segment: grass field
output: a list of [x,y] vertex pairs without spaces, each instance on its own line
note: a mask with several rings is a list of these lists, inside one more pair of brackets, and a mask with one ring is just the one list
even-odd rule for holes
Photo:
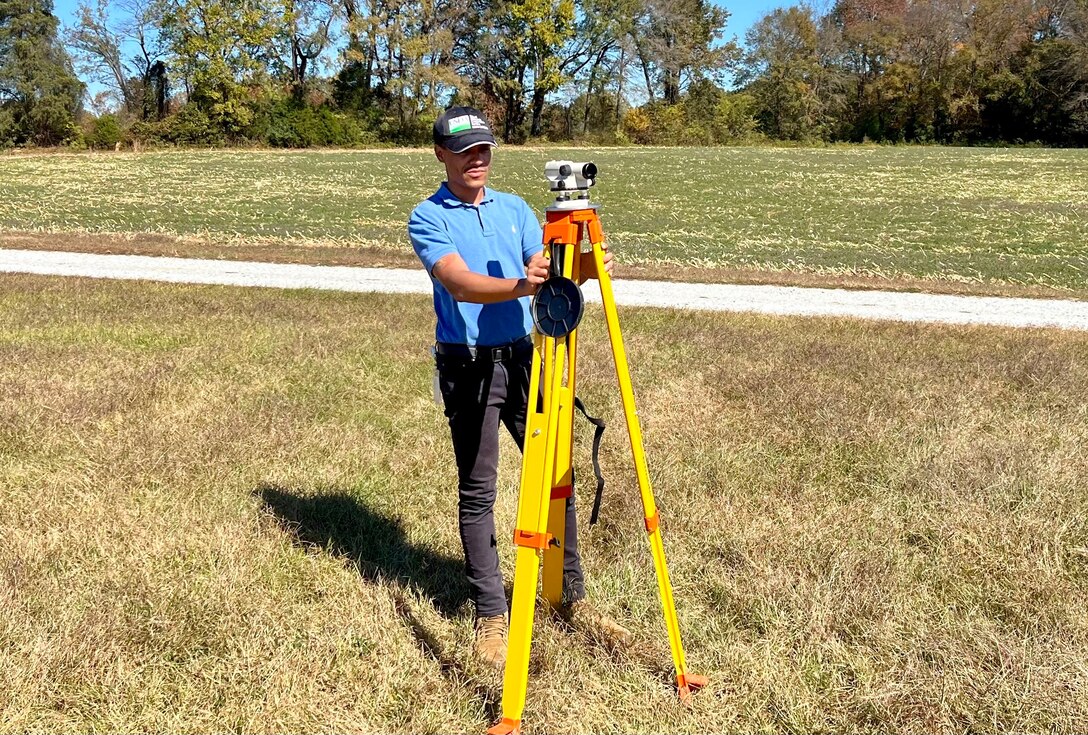
[[[550,202],[542,177],[543,162],[553,157],[593,158],[603,171],[595,194],[602,207],[607,237],[624,265],[642,266],[639,276],[668,277],[677,269],[688,279],[764,281],[1020,293],[1032,288],[1088,296],[1088,150],[843,147],[822,149],[729,148],[721,149],[503,149],[497,154],[493,185],[522,195],[540,211]],[[412,261],[404,224],[413,205],[431,193],[442,174],[430,151],[334,152],[153,152],[144,154],[0,156],[0,231],[109,233],[119,237],[82,246],[114,251],[152,252],[133,232],[168,239],[156,252],[319,262],[350,262],[361,249],[369,260],[406,265]]]
[[[469,658],[471,615],[461,580],[451,452],[440,412],[431,402],[427,347],[434,319],[427,298],[178,286],[4,275],[0,303],[0,731],[482,732],[498,713],[500,681]],[[1085,334],[624,310],[624,325],[689,665],[713,681],[689,712],[673,702],[667,649],[601,318],[592,313],[583,328],[580,393],[611,424],[601,458],[610,481],[600,525],[585,531],[583,545],[591,598],[634,630],[640,643],[629,653],[612,656],[551,620],[538,620],[525,724],[530,732],[898,731],[1080,731],[1088,719],[1088,340]],[[512,527],[518,460],[512,442],[506,442],[497,515],[503,539]],[[586,477],[590,431],[579,423],[577,462]],[[52,166],[65,159],[25,159],[16,165]],[[508,576],[513,554],[502,546]]]

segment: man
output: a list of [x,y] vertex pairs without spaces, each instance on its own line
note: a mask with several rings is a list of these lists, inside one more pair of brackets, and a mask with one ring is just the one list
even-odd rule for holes
[[[435,157],[445,166],[446,181],[413,211],[407,226],[414,249],[431,276],[437,320],[435,349],[439,384],[451,433],[458,472],[459,526],[472,598],[476,606],[475,651],[479,658],[498,669],[505,665],[507,602],[499,566],[494,520],[500,421],[510,431],[519,447],[523,447],[532,356],[530,298],[548,276],[549,262],[542,254],[542,230],[537,217],[522,198],[486,188],[496,141],[481,111],[467,107],[451,107],[438,118],[433,129]],[[574,498],[567,499],[562,614],[576,626],[610,644],[626,645],[631,634],[584,603],[584,580],[578,553]],[[586,252],[579,263],[584,278],[597,277],[595,260]],[[605,251],[606,268],[611,272],[613,256]]]

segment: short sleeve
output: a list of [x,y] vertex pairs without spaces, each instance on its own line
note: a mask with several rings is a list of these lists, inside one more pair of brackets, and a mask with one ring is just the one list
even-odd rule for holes
[[422,206],[416,208],[411,214],[408,224],[408,231],[414,250],[422,262],[429,275],[440,258],[458,251],[445,227],[443,227],[439,219],[426,211],[428,207]]
[[539,220],[529,205],[522,200],[522,220],[521,229],[523,262],[527,262],[535,254],[543,251],[543,232]]

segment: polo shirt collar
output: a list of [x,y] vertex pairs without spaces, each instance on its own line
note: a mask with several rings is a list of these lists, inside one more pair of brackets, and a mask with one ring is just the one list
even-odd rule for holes
[[[443,181],[438,191],[438,194],[444,204],[448,206],[455,207],[459,206],[464,207],[470,207],[475,206],[459,199],[447,186],[447,182]],[[481,205],[492,202],[494,198],[491,190],[485,187],[484,192],[484,196],[480,203]]]

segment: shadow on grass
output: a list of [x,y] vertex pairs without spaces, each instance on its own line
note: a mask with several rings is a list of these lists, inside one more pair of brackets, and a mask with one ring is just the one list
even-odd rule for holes
[[468,589],[462,558],[443,555],[409,541],[400,519],[386,516],[362,504],[350,494],[340,491],[325,492],[315,495],[272,485],[262,485],[253,492],[275,516],[286,526],[301,545],[319,547],[354,562],[365,579],[395,581],[429,599],[441,614],[451,618],[468,600]]
[[[471,688],[482,704],[486,720],[495,721],[501,712],[501,687],[497,681],[489,682],[464,664],[462,652],[450,651],[437,636],[424,625],[413,611],[413,593],[429,599],[442,616],[453,618],[469,599],[462,559],[442,555],[410,542],[399,518],[386,516],[364,505],[347,492],[332,490],[320,494],[273,485],[262,485],[252,492],[294,537],[297,544],[306,548],[318,547],[355,563],[365,580],[398,582],[393,591],[395,609],[426,655],[436,661],[445,675],[460,684]],[[636,662],[665,681],[672,682],[672,665],[661,658],[655,646],[637,646],[631,651],[613,651],[583,636],[576,636],[598,655],[610,656],[618,662]],[[530,662],[530,676],[537,674],[540,660]],[[557,619],[572,635],[577,632]]]
[[428,599],[444,617],[453,617],[468,600],[468,588],[462,559],[445,556],[410,542],[399,519],[386,516],[367,507],[347,492],[335,491],[315,495],[274,485],[262,485],[252,492],[295,538],[297,544],[308,548],[319,547],[354,562],[365,579],[395,581],[400,585],[394,589],[395,609],[425,653],[438,663],[445,675],[474,690],[489,721],[495,721],[500,710],[501,689],[481,681],[467,670],[460,657],[445,648],[439,638],[423,624],[412,610],[411,598],[406,592],[413,591]]

